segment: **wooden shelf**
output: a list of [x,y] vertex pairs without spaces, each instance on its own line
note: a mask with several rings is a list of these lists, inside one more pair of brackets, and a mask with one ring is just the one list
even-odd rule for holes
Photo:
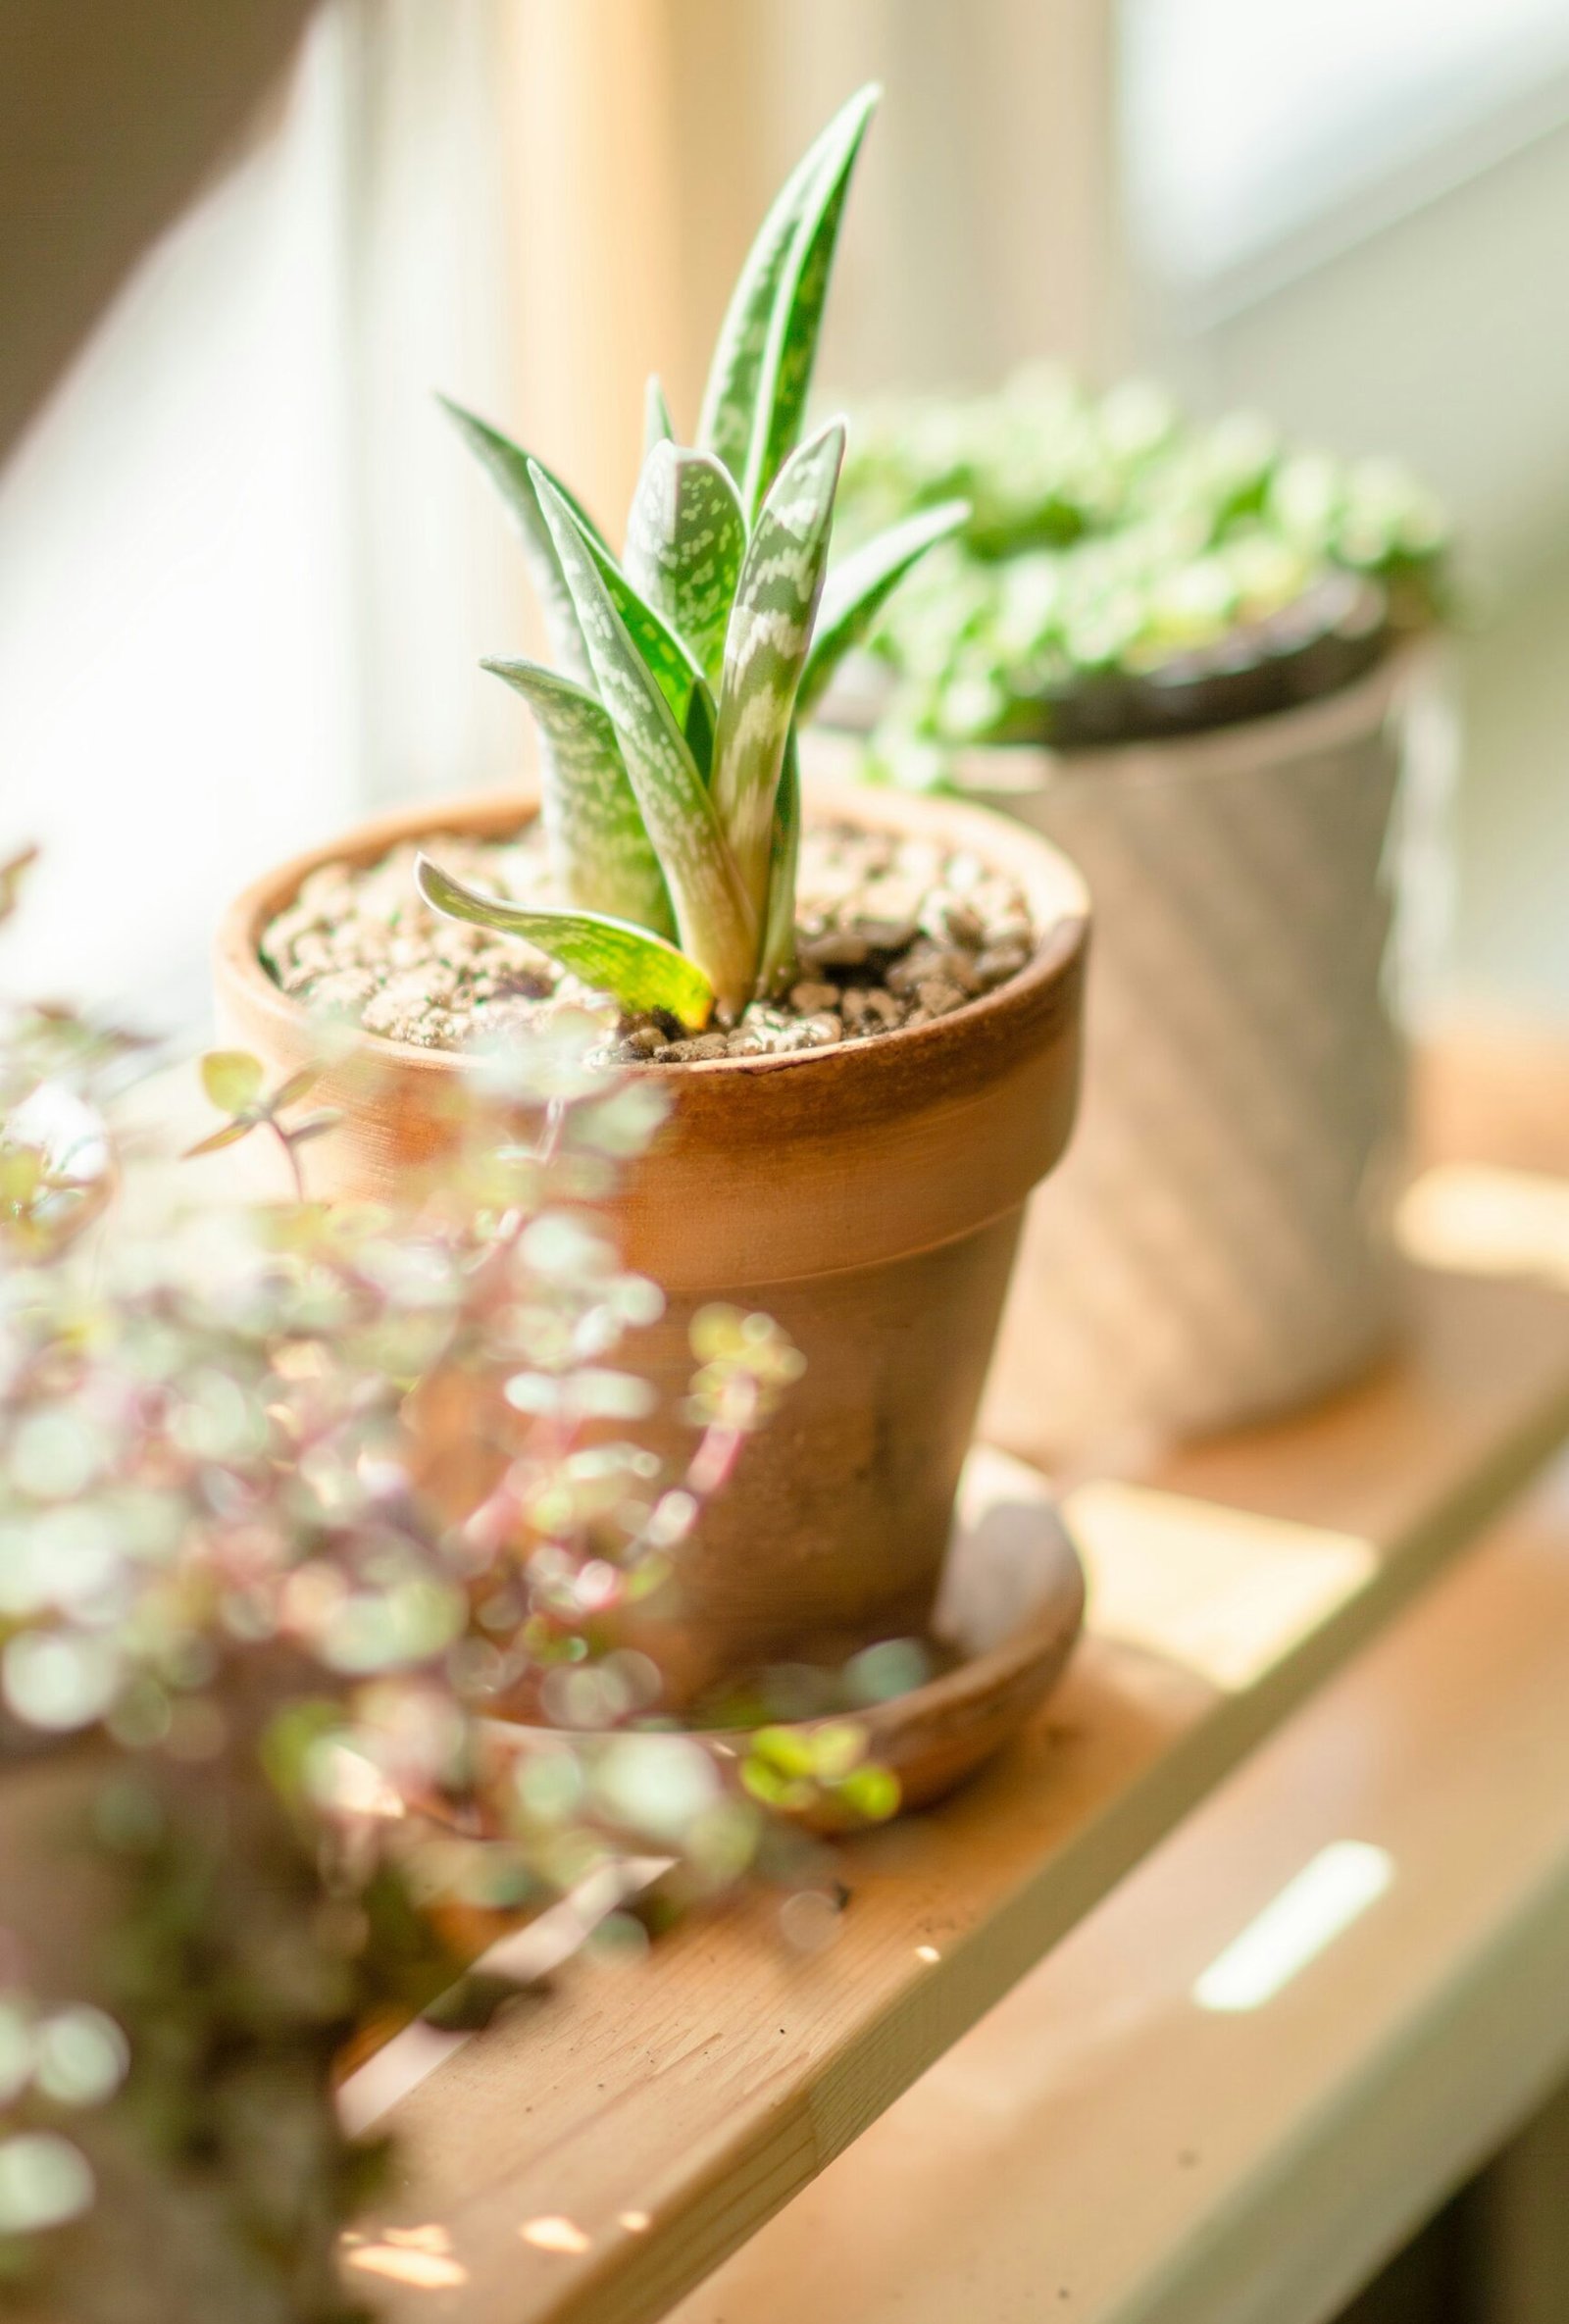
[[[1076,2324],[1321,2324],[1569,2074],[1569,1473],[1558,1472],[1553,1492],[1505,1522],[1330,1686],[786,2211],[674,2313],[681,2324],[930,2324],[1061,2314]],[[1349,1842],[1385,1852],[1389,1887],[1258,2007],[1223,2014],[1202,2005],[1196,1983],[1295,1874]],[[1534,2282],[1532,2314],[1560,2316],[1564,2289],[1560,2132],[1550,2278]]]
[[[1412,1277],[1412,1335],[1403,1360],[1310,1416],[1188,1453],[1137,1491],[1092,1488],[1074,1505],[1092,1556],[1092,1627],[1063,1688],[1020,1746],[943,1810],[844,1847],[835,1867],[852,1892],[831,1945],[812,1954],[790,1947],[770,1898],[683,1928],[633,1968],[576,1968],[553,2002],[458,2048],[390,2112],[401,2157],[393,2193],[353,2252],[389,2318],[439,2314],[475,2324],[634,2324],[660,2316],[848,2147],[1464,1542],[1470,1542],[1569,1432],[1569,1298],[1529,1282],[1420,1272]],[[436,2251],[435,2270],[399,2260]]]

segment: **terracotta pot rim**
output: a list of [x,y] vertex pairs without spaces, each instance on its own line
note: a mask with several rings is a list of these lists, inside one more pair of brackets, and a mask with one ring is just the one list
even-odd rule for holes
[[[841,1040],[803,1050],[689,1061],[680,1065],[627,1064],[617,1071],[669,1087],[725,1078],[739,1086],[756,1078],[810,1071],[859,1050],[871,1069],[896,1055],[901,1065],[922,1049],[935,1060],[963,1044],[973,1029],[1010,1013],[1074,974],[1088,941],[1091,906],[1085,883],[1069,859],[1043,838],[978,803],[948,796],[937,799],[847,782],[808,779],[808,817],[860,821],[864,828],[931,828],[953,839],[953,824],[974,830],[973,850],[1019,882],[1038,926],[1036,949],[1027,965],[1005,983],[933,1022],[859,1041]],[[250,883],[223,915],[215,941],[219,982],[239,988],[247,1005],[290,1026],[310,1021],[312,1012],[277,985],[261,958],[260,939],[267,923],[287,905],[310,875],[335,863],[368,864],[409,838],[509,829],[537,813],[538,794],[528,785],[425,802],[371,819],[289,859]],[[352,1045],[392,1066],[436,1076],[479,1071],[483,1059],[475,1051],[436,1049],[386,1037],[355,1025]],[[1061,899],[1054,910],[1042,911],[1040,898],[1054,888]]]

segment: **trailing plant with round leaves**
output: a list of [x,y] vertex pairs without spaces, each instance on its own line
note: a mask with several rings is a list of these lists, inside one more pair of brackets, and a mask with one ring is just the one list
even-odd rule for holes
[[[389,1209],[310,1200],[313,1140],[331,1132],[302,1074],[275,1088],[245,1052],[208,1056],[200,1079],[221,1120],[192,1153],[252,1145],[286,1165],[278,1198],[257,1203],[201,1178],[119,1104],[138,1044],[68,1012],[20,1004],[0,1014],[0,2305],[13,2288],[78,2324],[121,2324],[127,2284],[167,2324],[351,2324],[362,2312],[337,2272],[337,2235],[374,2181],[382,2150],[346,2137],[332,2097],[344,2051],[415,2015],[472,2027],[517,1987],[470,1968],[491,1941],[560,1895],[596,1885],[614,1941],[642,1942],[617,1883],[628,1856],[669,1861],[658,1909],[717,1893],[756,1864],[791,1884],[803,1859],[777,1822],[777,1743],[761,1734],[729,1771],[689,1737],[659,1732],[659,1674],[619,1621],[654,1590],[801,1367],[788,1338],[766,1317],[710,1308],[693,1325],[689,1452],[665,1463],[637,1442],[655,1394],[637,1369],[636,1335],[663,1303],[605,1239],[601,1202],[664,1112],[660,1093],[583,1062],[603,1021],[567,1011],[465,1080],[456,1150]],[[795,1780],[870,1821],[896,1803],[851,1719],[844,1747]],[[496,1742],[520,1718],[535,1731],[524,1755]],[[0,919],[20,876],[0,871]]]
[[846,430],[837,420],[802,439],[803,418],[845,197],[879,91],[868,87],[849,101],[810,149],[777,197],[745,263],[717,341],[694,448],[678,445],[657,381],[649,386],[644,462],[619,561],[591,518],[559,479],[486,423],[449,404],[452,417],[499,487],[519,528],[559,668],[515,659],[485,663],[531,705],[543,742],[542,817],[561,903],[527,909],[468,887],[426,859],[417,872],[424,899],[440,914],[524,937],[633,1013],[661,1009],[690,1028],[735,1020],[750,1000],[779,992],[795,973],[795,885],[801,811],[794,731],[905,574],[966,516],[962,503],[922,510],[830,573],[827,558]]
[[[860,413],[838,498],[838,530],[849,544],[961,495],[972,509],[964,526],[881,614],[867,641],[883,675],[859,692],[883,712],[877,745],[888,771],[911,781],[942,769],[941,745],[1033,739],[1074,743],[1212,722],[1216,687],[1200,694],[1197,679],[1227,682],[1246,716],[1248,668],[1307,652],[1349,615],[1372,653],[1386,631],[1429,623],[1447,606],[1448,525],[1431,491],[1392,460],[1349,461],[1289,445],[1267,422],[1240,412],[1207,425],[1187,419],[1160,387],[1130,380],[1096,397],[1058,370],[1024,371],[991,394],[892,399]],[[1286,692],[1318,690],[1345,662],[1328,654]]]

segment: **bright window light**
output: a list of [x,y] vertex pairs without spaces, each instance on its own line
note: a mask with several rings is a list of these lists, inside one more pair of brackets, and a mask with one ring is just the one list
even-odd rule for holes
[[1258,0],[1123,0],[1124,135],[1131,210],[1139,238],[1163,275],[1185,282],[1200,281],[1250,258],[1337,203],[1353,203],[1381,178],[1462,134],[1481,119],[1527,97],[1540,101],[1544,85],[1569,66],[1569,19],[1560,0],[1318,0],[1308,9]]
[[1274,1997],[1383,1895],[1393,1880],[1394,1862],[1385,1849],[1366,1843],[1343,1841],[1325,1846],[1264,1908],[1204,1970],[1191,1991],[1198,2006],[1221,2014],[1254,2010]]
[[331,93],[314,50],[277,128],[175,227],[139,268],[0,478],[0,853],[32,841],[42,858],[4,948],[7,988],[70,994],[161,1029],[205,1030],[209,929],[220,903],[262,864],[304,844],[352,813],[355,758],[350,620],[334,379],[344,299],[329,224],[337,160]]

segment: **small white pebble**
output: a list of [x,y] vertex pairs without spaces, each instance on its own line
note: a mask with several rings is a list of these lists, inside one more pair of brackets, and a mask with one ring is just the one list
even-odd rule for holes
[[834,1008],[839,997],[837,987],[830,984],[804,979],[792,987],[789,996],[792,1007],[803,1016],[810,1016],[820,1011]]
[[[1006,875],[926,836],[905,838],[837,822],[803,834],[797,915],[802,968],[787,1002],[752,1003],[734,1031],[668,1039],[665,1027],[647,1018],[626,1022],[606,1038],[605,1056],[676,1064],[715,1057],[795,1052],[931,1022],[1024,966],[1035,941],[1025,899]],[[596,997],[545,956],[517,939],[442,919],[424,906],[412,882],[416,848],[405,842],[375,865],[329,864],[311,875],[264,934],[261,947],[282,989],[306,1006],[355,1019],[371,1032],[428,1048],[462,1048],[476,1038],[542,1023],[556,1005],[583,1005]],[[551,899],[550,867],[541,834],[533,830],[521,838],[489,839],[439,832],[425,841],[428,852],[460,880],[515,899]],[[829,968],[857,972],[848,991],[820,972]]]

